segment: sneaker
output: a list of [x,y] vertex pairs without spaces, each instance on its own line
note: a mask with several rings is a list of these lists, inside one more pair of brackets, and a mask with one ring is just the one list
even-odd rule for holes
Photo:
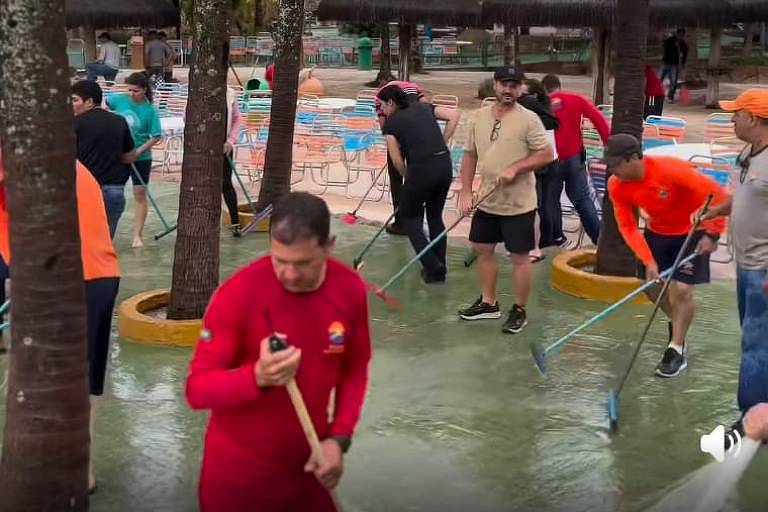
[[515,304],[509,313],[509,315],[502,328],[502,332],[512,334],[516,334],[522,331],[527,324],[527,317],[525,309],[519,305]]
[[446,272],[433,274],[429,273],[424,267],[421,271],[421,276],[425,284],[432,284],[445,283],[446,279]]
[[231,230],[233,237],[241,237],[242,234],[240,224],[234,224],[231,226]]
[[563,250],[567,251],[574,250],[578,247],[577,243],[572,241],[567,238],[564,238],[559,241],[558,246]]
[[399,224],[395,223],[390,223],[392,224],[389,224],[385,227],[385,231],[391,235],[402,236],[406,236],[406,234],[403,229]]
[[667,347],[660,363],[656,366],[655,374],[660,377],[669,378],[678,376],[687,366],[687,362],[685,356],[686,349],[684,347],[682,355],[678,351],[671,347]]
[[469,307],[459,310],[458,314],[461,319],[466,320],[496,319],[501,318],[501,314],[498,301],[493,305],[483,302],[482,297],[480,297]]

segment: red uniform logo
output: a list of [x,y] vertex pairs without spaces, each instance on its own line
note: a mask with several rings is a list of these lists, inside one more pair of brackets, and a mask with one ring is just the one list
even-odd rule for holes
[[330,344],[325,351],[326,354],[339,354],[344,352],[345,348],[344,341],[345,343],[345,330],[343,324],[338,321],[333,321],[328,329],[328,332]]

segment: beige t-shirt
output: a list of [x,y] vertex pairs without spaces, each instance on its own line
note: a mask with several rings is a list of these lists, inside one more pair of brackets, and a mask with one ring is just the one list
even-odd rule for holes
[[[478,197],[482,197],[495,187],[497,176],[514,163],[524,159],[534,152],[547,149],[549,145],[543,124],[535,113],[516,103],[512,110],[503,117],[495,142],[490,139],[496,120],[493,115],[492,105],[479,110],[473,127],[470,131],[468,147],[474,148],[478,156],[477,172],[482,178]],[[537,201],[534,172],[521,174],[512,182],[503,186],[480,205],[479,209],[487,213],[508,216],[527,213],[536,209]]]

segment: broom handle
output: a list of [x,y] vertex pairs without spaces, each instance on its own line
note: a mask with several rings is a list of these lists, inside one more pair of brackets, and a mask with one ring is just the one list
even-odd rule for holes
[[377,183],[383,173],[387,169],[387,165],[384,165],[378,172],[373,179],[371,184],[369,188],[367,189],[365,193],[361,198],[355,209],[351,212],[354,217],[360,208],[361,208],[368,195],[372,190]]
[[635,361],[648,334],[665,295],[674,277],[674,274],[681,265],[683,259],[683,255],[687,249],[694,234],[698,228],[704,215],[707,211],[713,199],[713,194],[709,194],[702,208],[697,215],[685,240],[671,268],[671,275],[665,280],[660,293],[656,301],[650,317],[645,327],[641,337],[630,360],[629,365],[624,376],[616,390],[616,396],[619,396],[630,374]]
[[[312,456],[321,467],[324,463],[324,456],[319,438],[313,424],[300,390],[297,385],[295,378],[292,378],[286,386],[291,401],[293,405],[311,450]],[[343,512],[338,498],[334,490],[329,490],[333,502],[337,512]]]
[[449,226],[437,236],[421,251],[408,262],[379,289],[380,293],[384,291],[397,281],[407,270],[433,247],[472,212],[498,189],[498,185],[493,187],[490,191],[476,201],[468,211],[463,213]]

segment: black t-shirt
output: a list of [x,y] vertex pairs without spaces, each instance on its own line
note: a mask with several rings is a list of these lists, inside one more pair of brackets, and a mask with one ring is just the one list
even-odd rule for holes
[[434,114],[434,105],[418,102],[413,102],[407,108],[401,109],[389,116],[383,129],[383,134],[394,136],[398,141],[407,164],[411,165],[448,151]]
[[134,142],[127,123],[123,117],[99,108],[95,108],[87,112],[75,117],[75,131],[77,143],[77,157],[89,170],[101,186],[108,185],[124,185],[127,181],[130,174],[130,167],[122,162],[122,155],[134,149]]

